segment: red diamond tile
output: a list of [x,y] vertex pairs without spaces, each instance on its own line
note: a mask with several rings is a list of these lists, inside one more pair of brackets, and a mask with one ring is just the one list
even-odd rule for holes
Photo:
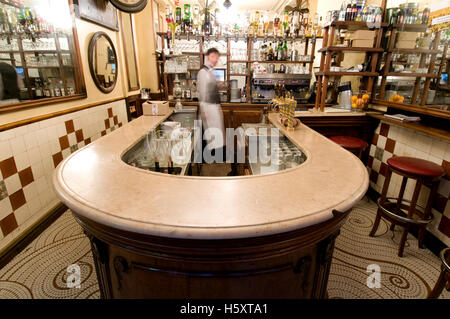
[[24,193],[22,189],[20,189],[20,190],[10,195],[9,197],[11,204],[13,210],[16,210],[21,207],[26,203],[26,201]]
[[75,132],[76,136],[77,143],[78,143],[84,140],[83,133],[82,129],[81,129],[79,130],[78,130]]
[[390,126],[389,125],[385,123],[381,123],[380,131],[380,135],[387,137],[388,135]]
[[34,181],[34,179],[31,167],[29,167],[19,172],[19,176],[21,183],[22,187],[24,187],[28,185]]
[[0,169],[2,173],[4,179],[5,179],[17,173],[17,168],[15,162],[14,157],[10,157],[10,158],[4,160],[0,162]]
[[53,160],[55,168],[57,167],[59,163],[63,160],[63,157],[62,152],[59,152],[57,153],[52,156],[53,158]]
[[65,122],[66,130],[67,134],[73,133],[75,131],[74,126],[73,120],[70,120]]
[[61,137],[60,136],[59,141],[60,144],[61,150],[63,150],[70,147],[68,137],[67,135]]
[[0,229],[1,229],[4,236],[6,236],[16,229],[17,229],[18,225],[13,212],[11,214],[7,216],[3,219],[0,222]]

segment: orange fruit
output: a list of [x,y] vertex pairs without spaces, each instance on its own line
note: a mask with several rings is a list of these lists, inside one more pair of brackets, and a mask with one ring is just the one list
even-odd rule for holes
[[357,104],[356,103],[352,103],[352,108],[355,108],[353,109],[357,108]]
[[352,103],[356,103],[357,99],[358,99],[357,96],[353,96],[352,95],[351,100]]
[[404,101],[404,97],[403,96],[399,96],[398,101],[399,103],[403,103]]
[[356,103],[358,107],[360,107],[364,105],[364,100],[360,98],[358,99],[357,99]]
[[363,100],[368,101],[370,98],[371,97],[367,94],[364,94],[362,97]]

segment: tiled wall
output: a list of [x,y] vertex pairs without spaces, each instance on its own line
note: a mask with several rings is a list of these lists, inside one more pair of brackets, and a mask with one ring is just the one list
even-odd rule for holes
[[[415,157],[431,161],[443,166],[446,170],[447,174],[450,174],[450,142],[406,128],[392,124],[381,122],[376,131],[371,145],[368,163],[368,168],[370,176],[370,184],[372,188],[381,193],[387,170],[387,160],[394,155]],[[437,197],[435,200],[432,211],[434,216],[432,223],[428,226],[428,230],[445,244],[450,247],[450,184],[449,175],[443,177],[439,185]],[[393,197],[397,197],[400,189],[402,178],[398,175],[393,173],[388,191],[388,196]],[[430,191],[428,187],[422,187],[419,198],[418,204],[424,207]],[[409,180],[406,187],[405,194],[405,199],[411,199],[415,184],[413,180]]]
[[55,168],[62,160],[80,148],[121,126],[127,122],[125,99],[115,102],[56,117],[5,131],[0,132],[0,250],[7,245],[15,238],[41,218],[59,202],[52,188],[52,175]]

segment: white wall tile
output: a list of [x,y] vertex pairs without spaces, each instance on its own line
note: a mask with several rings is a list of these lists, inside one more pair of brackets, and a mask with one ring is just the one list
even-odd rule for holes
[[30,166],[30,161],[28,157],[28,152],[24,151],[24,152],[13,156],[16,164],[17,170],[20,171]]
[[41,158],[48,158],[52,156],[50,144],[51,143],[47,142],[39,146],[40,154],[41,154]]
[[38,213],[42,206],[39,197],[37,197],[29,201],[27,201],[27,205],[29,209],[31,215]]
[[38,147],[33,147],[27,151],[30,164],[32,165],[41,161],[41,155],[40,148]]
[[38,193],[40,194],[47,191],[49,187],[49,184],[48,186],[46,178],[47,177],[43,176],[41,177],[35,181]]
[[2,161],[11,157],[13,153],[12,154],[12,149],[9,141],[0,141],[0,161]]
[[25,133],[24,138],[23,136],[26,148],[27,149],[29,149],[38,146],[38,140],[35,132],[30,132],[26,134]]
[[9,177],[4,180],[8,194],[10,195],[16,192],[22,188],[19,176],[20,175],[16,174]]
[[445,178],[442,178],[439,185],[438,189],[438,193],[447,198],[450,198],[450,181]]
[[30,213],[29,209],[27,205],[24,205],[22,206],[16,210],[15,209],[14,215],[18,224],[22,224],[27,220],[30,218]]
[[48,142],[49,138],[47,134],[47,130],[44,128],[39,130],[36,133],[37,141],[38,139],[38,144],[40,145],[44,144]]
[[12,208],[10,201],[8,198],[6,198],[0,201],[0,220],[1,220],[7,216],[13,211]]
[[0,141],[6,141],[11,139],[15,137],[15,134],[13,129],[9,129],[11,130],[5,130],[7,131],[0,132]]
[[22,153],[26,151],[26,147],[25,145],[23,136],[19,136],[10,140],[12,151],[14,155]]
[[380,135],[378,138],[377,146],[383,149],[385,148],[387,138],[383,136]]
[[32,170],[33,174],[33,176],[35,180],[43,176],[44,176],[45,173],[44,168],[42,162],[43,161],[39,161],[31,165]]
[[442,140],[436,139],[438,138],[433,138],[431,147],[430,152],[433,156],[440,158],[443,158],[446,150],[447,146],[449,143]]

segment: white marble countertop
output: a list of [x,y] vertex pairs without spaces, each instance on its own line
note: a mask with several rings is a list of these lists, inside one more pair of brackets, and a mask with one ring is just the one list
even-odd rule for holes
[[165,237],[201,239],[245,238],[285,232],[313,225],[331,218],[333,210],[346,211],[354,205],[364,196],[369,184],[367,170],[358,158],[318,133],[305,126],[293,132],[286,132],[277,122],[278,114],[269,114],[269,120],[281,129],[286,136],[307,154],[307,161],[299,166],[273,174],[235,177],[208,177],[176,176],[147,171],[130,166],[121,160],[121,156],[150,129],[165,120],[169,116],[140,117],[72,154],[57,167],[54,176],[54,187],[59,198],[76,214],[108,226],[134,232]]

